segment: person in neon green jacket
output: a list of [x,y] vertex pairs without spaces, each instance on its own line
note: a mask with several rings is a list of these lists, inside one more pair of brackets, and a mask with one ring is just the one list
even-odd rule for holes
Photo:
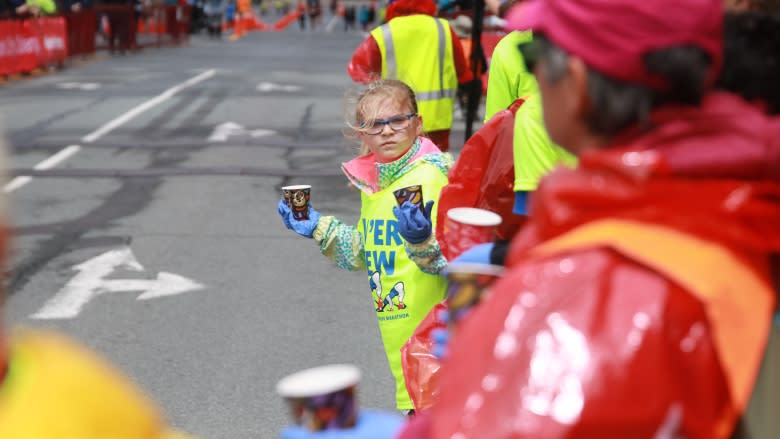
[[344,270],[366,270],[369,288],[386,354],[395,382],[396,407],[404,412],[413,409],[403,376],[400,349],[430,310],[446,296],[446,282],[443,277],[423,272],[406,254],[407,232],[400,229],[394,212],[401,212],[394,191],[418,187],[426,203],[413,204],[407,201],[400,206],[407,215],[426,215],[432,225],[437,219],[431,207],[448,181],[447,174],[452,161],[450,156],[441,152],[430,140],[422,136],[422,124],[413,90],[401,80],[385,79],[370,83],[358,98],[353,129],[362,143],[359,157],[341,165],[348,181],[361,191],[361,213],[357,225],[349,225],[332,216],[324,216],[310,207],[309,220],[297,221],[283,199],[279,201],[278,211],[286,226],[302,236],[313,239],[322,253]]
[[52,0],[27,0],[27,5],[33,10],[38,10],[44,15],[51,15],[57,13],[57,8],[56,3]]
[[538,93],[538,86],[534,75],[526,69],[524,57],[518,49],[518,45],[532,41],[532,31],[512,31],[503,37],[496,46],[493,52],[489,66],[488,83],[485,104],[485,114],[484,121],[486,122],[498,112],[507,108],[517,99]]

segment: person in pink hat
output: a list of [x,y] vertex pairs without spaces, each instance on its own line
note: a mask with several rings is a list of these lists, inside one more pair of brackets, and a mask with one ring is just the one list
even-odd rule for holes
[[580,158],[576,170],[559,169],[544,179],[532,202],[530,219],[511,245],[505,276],[493,286],[491,294],[458,329],[442,371],[440,402],[397,437],[405,438],[489,438],[506,439],[666,438],[721,439],[746,436],[741,424],[751,399],[772,328],[778,289],[780,233],[774,224],[780,224],[780,122],[735,95],[711,90],[722,64],[722,0],[548,0],[529,2],[513,10],[507,19],[513,29],[534,29],[535,43],[523,53],[532,62],[542,96],[545,123],[552,140]]
[[[534,29],[534,44],[523,52],[535,71],[543,102],[545,124],[552,140],[580,158],[576,169],[559,169],[545,177],[532,199],[529,220],[511,244],[505,274],[458,328],[442,367],[439,402],[389,435],[332,435],[328,438],[523,439],[721,439],[774,437],[745,429],[746,413],[762,402],[753,398],[761,367],[772,369],[766,348],[778,334],[777,304],[780,281],[780,122],[736,95],[712,89],[723,60],[723,0],[548,0],[526,2],[508,16],[511,29]],[[764,406],[763,417],[777,425],[776,407]]]

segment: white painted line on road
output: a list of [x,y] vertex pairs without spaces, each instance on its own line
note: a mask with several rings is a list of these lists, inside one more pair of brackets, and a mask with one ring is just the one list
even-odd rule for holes
[[87,143],[91,143],[120,126],[153,107],[169,99],[180,91],[212,77],[216,73],[215,69],[211,69],[165,91],[159,95],[137,106],[116,118],[110,121],[91,133],[82,138],[82,142]]
[[83,82],[85,83],[79,82],[64,82],[57,84],[57,88],[68,89],[76,89],[85,90],[89,91],[98,89],[101,85],[99,83]]
[[[140,114],[156,105],[163,102],[182,90],[214,76],[216,72],[215,69],[211,69],[165,91],[159,95],[141,104],[107,123],[91,133],[83,137],[82,142],[91,143]],[[70,145],[65,148],[54,155],[46,159],[33,167],[34,170],[46,170],[52,168],[76,153],[82,148],[78,145]],[[18,176],[5,185],[3,189],[5,193],[9,193],[25,185],[31,181],[33,177],[27,176]]]
[[207,140],[210,142],[226,142],[230,136],[237,136],[247,134],[254,138],[268,136],[275,134],[275,131],[267,129],[257,129],[248,131],[241,125],[234,122],[226,122],[216,126]]
[[[54,167],[61,162],[65,161],[71,156],[77,153],[82,148],[78,145],[69,145],[55,154],[39,163],[32,168],[35,170],[46,170]],[[27,176],[17,176],[4,186],[4,193],[9,193],[25,185],[31,181],[33,177]]]
[[256,88],[258,91],[265,92],[276,91],[276,90],[288,92],[293,92],[301,90],[301,87],[296,85],[288,85],[278,84],[270,82],[264,82],[259,83]]

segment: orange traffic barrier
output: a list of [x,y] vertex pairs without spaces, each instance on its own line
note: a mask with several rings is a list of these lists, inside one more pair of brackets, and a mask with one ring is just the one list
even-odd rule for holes
[[274,30],[279,31],[286,29],[288,26],[299,18],[303,12],[300,10],[294,10],[281,18],[276,22],[275,22],[273,26]]

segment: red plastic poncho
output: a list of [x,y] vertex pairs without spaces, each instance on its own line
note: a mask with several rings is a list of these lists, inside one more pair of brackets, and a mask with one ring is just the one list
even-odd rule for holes
[[[514,115],[523,103],[523,99],[518,99],[508,109],[498,112],[466,142],[455,164],[449,173],[449,183],[443,189],[438,202],[438,218],[446,218],[447,211],[456,207],[473,207],[485,209],[498,213],[502,218],[502,222],[497,231],[497,238],[506,240],[511,239],[525,220],[524,217],[513,214],[514,196],[514,168],[513,153]],[[439,240],[443,256],[449,260],[453,257],[444,240]],[[443,236],[445,221],[438,221],[435,236]]]
[[433,332],[437,330],[446,330],[447,326],[439,317],[440,312],[447,309],[445,300],[434,306],[401,349],[401,358],[406,387],[415,409],[418,411],[432,407],[438,398],[439,390],[439,380],[441,360],[433,354],[434,343],[433,338]]
[[[743,409],[762,350],[761,335],[743,338],[745,326],[757,331],[767,327],[774,304],[769,282],[768,254],[780,252],[780,122],[771,122],[739,99],[716,93],[706,99],[702,109],[671,109],[654,114],[655,129],[647,135],[629,134],[619,141],[628,147],[601,150],[582,157],[577,170],[559,170],[544,179],[532,202],[533,216],[512,244],[507,275],[494,285],[493,293],[459,329],[442,370],[440,403],[429,412],[427,438],[559,439],[686,437],[692,439],[727,439]],[[615,223],[661,229],[668,240],[655,242],[640,234],[613,237],[635,253],[608,245],[563,246],[556,251],[533,254],[566,237],[595,225]],[[693,247],[663,247],[664,242],[694,243]],[[734,286],[731,274],[754,283]],[[731,260],[729,265],[718,264],[718,258]],[[402,439],[418,437],[401,432]],[[683,252],[696,257],[680,259]]]

